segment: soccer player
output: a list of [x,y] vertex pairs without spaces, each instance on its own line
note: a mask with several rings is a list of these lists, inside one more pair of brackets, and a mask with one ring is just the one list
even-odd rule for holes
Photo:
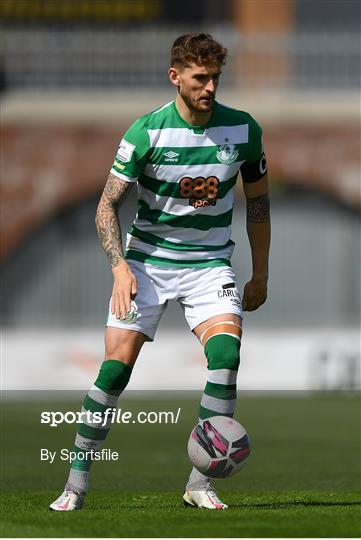
[[[263,151],[261,128],[249,113],[230,108],[215,101],[222,66],[225,62],[227,50],[207,33],[194,33],[181,36],[172,45],[169,78],[177,92],[175,100],[135,121],[123,137],[97,209],[96,222],[100,241],[108,257],[114,277],[114,282],[105,334],[105,358],[96,381],[85,398],[83,410],[103,413],[114,405],[127,384],[144,341],[153,341],[158,324],[168,300],[175,299],[180,303],[191,331],[196,335],[204,349],[208,364],[208,375],[199,410],[199,418],[204,419],[216,415],[233,415],[236,401],[236,382],[240,351],[242,311],[254,311],[265,302],[267,294],[268,262],[270,239],[269,203],[266,159]],[[74,447],[77,457],[72,463],[65,491],[49,506],[53,510],[68,511],[82,508],[87,491],[91,459],[84,459],[84,450],[99,450],[110,428],[87,420],[79,426]],[[235,189],[239,170],[242,176],[247,203],[247,230],[252,256],[252,277],[245,285],[241,301],[230,259],[235,245],[230,238]],[[226,509],[227,505],[220,500],[206,477],[193,468],[190,474],[183,497],[185,504],[210,509]],[[138,187],[138,213],[129,231],[125,254],[122,247],[118,210],[135,183]],[[138,317],[131,317],[134,301]]]

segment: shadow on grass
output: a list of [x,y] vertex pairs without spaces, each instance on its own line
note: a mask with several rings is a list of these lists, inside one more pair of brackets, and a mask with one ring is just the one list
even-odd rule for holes
[[[273,510],[290,509],[300,507],[361,507],[361,501],[350,501],[346,502],[342,501],[325,502],[319,501],[288,501],[290,502],[246,503],[242,502],[233,504],[229,502],[229,509],[256,509]],[[119,512],[119,510],[125,511],[143,509],[150,510],[149,502],[133,501],[133,502],[109,504],[89,504],[85,506],[85,510],[98,511],[114,511],[115,506]],[[198,510],[197,508],[184,505],[182,502],[176,503],[163,503],[157,500],[157,509],[179,510],[184,508],[190,510]]]
[[361,501],[334,501],[330,502],[320,501],[290,501],[286,502],[280,502],[258,503],[246,503],[242,502],[234,504],[229,505],[230,508],[246,508],[269,509],[283,509],[297,507],[344,507],[361,506]]

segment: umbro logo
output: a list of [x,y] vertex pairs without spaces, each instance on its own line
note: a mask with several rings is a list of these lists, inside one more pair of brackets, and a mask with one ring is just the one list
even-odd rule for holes
[[180,154],[177,153],[172,151],[167,151],[169,152],[164,153],[165,161],[168,162],[177,162],[180,155]]

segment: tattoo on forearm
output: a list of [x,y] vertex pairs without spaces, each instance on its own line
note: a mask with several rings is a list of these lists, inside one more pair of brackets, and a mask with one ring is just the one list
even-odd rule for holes
[[265,223],[269,222],[270,218],[270,203],[268,194],[264,194],[264,195],[252,198],[247,198],[247,221],[251,223]]
[[123,181],[110,174],[99,203],[96,215],[96,224],[100,241],[112,267],[116,266],[124,259],[124,255],[122,246],[121,233],[118,215],[118,210],[121,203],[125,200],[133,185],[132,183]]

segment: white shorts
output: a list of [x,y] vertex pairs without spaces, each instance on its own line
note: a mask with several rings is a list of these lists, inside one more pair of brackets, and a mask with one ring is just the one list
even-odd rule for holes
[[146,335],[150,341],[153,341],[160,319],[167,305],[168,300],[175,300],[179,302],[184,312],[185,317],[191,330],[214,315],[232,313],[242,317],[241,299],[236,284],[236,280],[233,268],[226,266],[199,268],[173,268],[148,264],[129,259],[127,261],[137,279],[137,294],[135,301],[138,312],[137,320],[131,323],[124,322],[111,313],[111,301],[109,305],[109,312],[106,326],[138,331]]

